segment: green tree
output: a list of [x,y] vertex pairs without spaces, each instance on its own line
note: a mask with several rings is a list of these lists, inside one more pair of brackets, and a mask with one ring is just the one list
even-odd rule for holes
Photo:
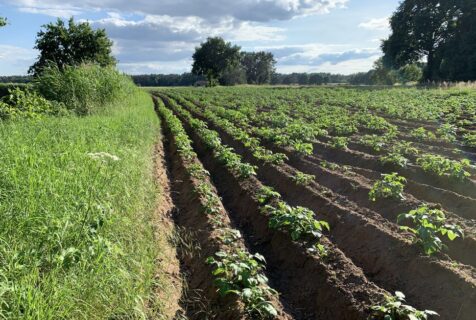
[[6,26],[7,22],[7,19],[3,17],[0,17],[0,27],[2,27]]
[[29,72],[37,76],[47,65],[56,64],[61,71],[67,66],[78,65],[82,63],[96,63],[102,66],[114,66],[116,62],[115,58],[111,55],[112,41],[108,38],[104,29],[93,30],[89,23],[85,22],[76,24],[72,17],[67,23],[61,19],[43,26],[44,30],[40,31],[37,36],[35,49],[39,49],[40,53],[37,61],[30,67]]
[[203,75],[207,77],[209,87],[217,84],[217,80],[223,75],[225,71],[231,69],[239,64],[240,60],[240,46],[234,46],[220,37],[209,37],[206,42],[200,44],[200,46],[196,48],[193,57],[192,73],[198,75]]
[[247,83],[246,74],[241,65],[237,65],[228,68],[223,72],[219,80],[219,81],[221,85],[230,86],[239,84],[243,84]]
[[429,80],[437,79],[437,71],[439,67],[439,63],[436,59],[438,51],[447,41],[453,37],[457,29],[458,21],[462,13],[460,4],[461,0],[447,0],[443,1],[439,0],[405,0],[400,5],[397,10],[390,19],[392,33],[388,39],[383,41],[382,46],[384,54],[384,62],[387,67],[391,67],[397,69],[405,65],[417,62],[423,59],[427,61],[424,77]]
[[419,65],[415,64],[407,64],[399,69],[398,72],[398,77],[400,82],[404,84],[408,83],[409,82],[419,82],[423,75],[423,71],[421,67]]
[[259,52],[242,52],[241,62],[246,74],[247,83],[252,84],[261,84],[270,83],[272,74],[275,72],[275,67],[276,61],[272,53],[268,52],[261,51]]
[[440,62],[439,69],[439,76],[444,79],[455,81],[463,81],[476,80],[476,1],[472,0],[458,0],[461,8],[461,15],[457,22],[457,30],[452,38],[448,40],[438,54],[437,58]]
[[394,70],[388,68],[384,65],[383,58],[379,58],[374,64],[374,67],[372,75],[371,74],[373,84],[380,85],[392,85],[396,83],[397,81],[398,73]]

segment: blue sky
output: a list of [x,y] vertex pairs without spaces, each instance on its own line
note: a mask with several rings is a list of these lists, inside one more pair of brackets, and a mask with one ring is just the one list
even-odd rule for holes
[[0,75],[26,74],[27,70],[38,54],[33,48],[36,34],[43,25],[56,19],[73,16],[78,20],[87,20],[96,28],[105,28],[114,43],[113,51],[119,62],[118,66],[122,71],[133,74],[146,73],[180,73],[190,70],[191,56],[196,46],[208,36],[220,36],[239,45],[246,51],[265,50],[273,52],[278,61],[277,72],[328,72],[348,74],[368,70],[380,55],[380,40],[389,35],[388,18],[399,4],[398,0],[224,0],[217,1],[203,0],[11,0],[0,0],[0,16],[6,16],[10,22],[7,27],[0,29]]

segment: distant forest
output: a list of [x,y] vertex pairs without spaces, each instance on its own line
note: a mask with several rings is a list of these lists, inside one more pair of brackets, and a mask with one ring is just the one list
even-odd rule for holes
[[[305,85],[316,85],[334,83],[340,83],[357,84],[355,80],[364,80],[362,75],[358,74],[352,75],[345,75],[326,73],[299,73],[285,74],[273,73],[269,84],[276,85],[288,85],[292,84]],[[183,86],[206,85],[206,77],[195,75],[191,73],[184,73],[182,74],[159,74],[137,75],[131,76],[136,84],[142,86]],[[361,84],[371,84],[362,82]]]
[[[270,84],[277,85],[288,85],[292,84],[303,85],[315,85],[336,83],[353,84],[372,84],[372,82],[366,73],[361,73],[349,75],[334,74],[328,73],[300,73],[284,74],[274,73],[271,77]],[[137,85],[146,87],[149,86],[185,86],[204,85],[206,82],[206,77],[195,75],[191,73],[184,73],[182,74],[153,74],[135,75],[131,76],[133,80]],[[0,76],[0,83],[26,83],[31,82],[33,78],[30,76]]]

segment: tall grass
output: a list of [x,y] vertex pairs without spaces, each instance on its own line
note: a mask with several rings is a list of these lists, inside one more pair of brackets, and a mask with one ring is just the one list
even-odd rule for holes
[[[152,284],[156,254],[151,223],[156,192],[154,183],[152,154],[159,127],[149,96],[133,87],[129,93],[121,94],[123,101],[107,106],[107,112],[85,117],[49,117],[39,120],[0,122],[0,319],[131,319],[144,317],[144,302]],[[92,102],[106,100],[107,91],[119,85],[111,84],[102,89],[103,79],[76,79],[73,71],[65,76],[66,88],[57,87],[57,78],[52,77],[50,92],[60,96],[65,103],[73,102],[86,114],[101,106]],[[91,92],[93,87],[99,98],[87,98],[84,92]],[[96,72],[93,66],[84,73]],[[75,90],[85,90],[80,94]],[[75,97],[67,97],[70,92]]]
[[107,68],[92,64],[84,64],[77,66],[68,66],[62,72],[57,66],[53,65],[43,70],[40,76],[35,79],[34,86],[46,99],[61,102],[65,104],[67,108],[79,115],[88,115],[96,112],[106,104],[123,99],[131,94],[137,89],[130,78],[120,73],[115,69],[111,67]]

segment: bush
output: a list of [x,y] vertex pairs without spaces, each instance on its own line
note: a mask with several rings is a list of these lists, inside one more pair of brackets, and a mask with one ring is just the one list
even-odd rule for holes
[[10,90],[15,88],[19,88],[24,89],[28,88],[30,86],[28,84],[20,83],[0,83],[0,98],[5,96],[8,95]]
[[34,86],[46,99],[60,102],[65,104],[68,109],[79,115],[88,115],[97,111],[107,105],[131,95],[137,89],[130,78],[111,67],[102,67],[92,64],[84,64],[77,66],[67,66],[61,72],[57,66],[52,65],[44,69],[40,76],[35,79]]
[[55,115],[63,113],[65,109],[61,103],[48,101],[37,93],[30,90],[23,90],[17,87],[9,90],[9,94],[0,100],[0,120],[14,120],[20,118],[39,118],[45,115]]

